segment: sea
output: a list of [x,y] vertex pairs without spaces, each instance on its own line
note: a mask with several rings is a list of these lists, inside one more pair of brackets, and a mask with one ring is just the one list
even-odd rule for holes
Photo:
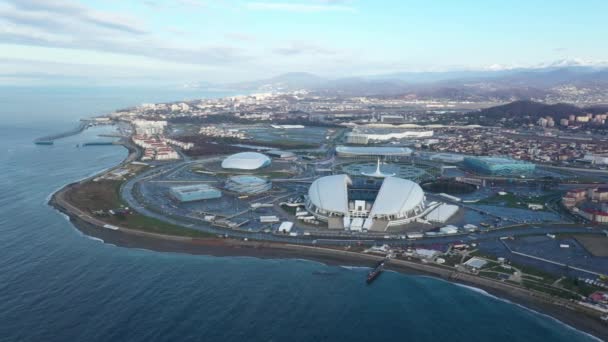
[[592,337],[549,317],[477,290],[430,277],[385,272],[371,285],[365,285],[366,268],[328,265],[305,260],[199,256],[119,247],[82,234],[63,215],[47,205],[50,195],[66,184],[88,176],[119,163],[128,153],[120,146],[75,146],[99,139],[98,134],[112,131],[112,127],[98,127],[58,141],[52,147],[33,144],[34,138],[74,128],[78,119],[141,103],[230,95],[226,93],[191,90],[174,90],[107,88],[4,88],[0,89],[0,341],[379,341],[595,341]]

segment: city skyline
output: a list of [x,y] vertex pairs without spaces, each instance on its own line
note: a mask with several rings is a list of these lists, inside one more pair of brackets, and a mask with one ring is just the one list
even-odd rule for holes
[[540,1],[486,2],[462,1],[457,4],[445,1],[430,4],[420,1],[385,1],[380,4],[362,0],[240,1],[157,0],[139,1],[81,1],[1,0],[0,42],[3,65],[0,71],[0,84],[143,84],[182,84],[190,82],[237,82],[269,77],[288,72],[309,72],[330,78],[412,71],[495,70],[529,67],[583,65],[605,66],[608,59],[608,47],[600,42],[607,25],[601,16],[608,8],[605,2],[588,0],[571,3]]

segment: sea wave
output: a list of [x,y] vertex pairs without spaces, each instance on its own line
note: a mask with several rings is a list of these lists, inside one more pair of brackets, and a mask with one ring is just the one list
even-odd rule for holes
[[550,315],[542,313],[525,306],[518,303],[515,303],[509,300],[495,296],[482,289],[475,287],[458,283],[452,283],[455,285],[469,290],[482,295],[488,297],[519,307],[535,314],[552,320],[568,329],[575,331],[579,333],[587,336],[595,340],[602,342],[603,340],[593,335],[578,329]]
[[[511,302],[507,300],[493,295],[482,289],[475,287],[459,283],[452,283],[455,285],[483,295],[489,297],[507,302],[511,303]],[[514,303],[512,304],[517,304],[515,303]]]
[[350,270],[367,270],[371,269],[370,267],[362,266],[354,266],[340,265],[339,267]]
[[[103,239],[86,234],[80,230],[75,226],[72,224],[71,226],[74,231],[79,235],[88,239],[99,242],[109,245],[115,246],[115,245],[108,243],[106,243]],[[64,212],[59,212],[67,221],[71,221],[70,220],[69,216],[63,213]]]
[[91,240],[103,243],[105,243],[105,241],[103,239],[87,235],[83,235],[86,237]]

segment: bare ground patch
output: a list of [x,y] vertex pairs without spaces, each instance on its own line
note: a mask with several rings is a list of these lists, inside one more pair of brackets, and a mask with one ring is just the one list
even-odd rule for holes
[[590,253],[594,256],[601,257],[608,257],[608,237],[604,236],[592,235],[583,235],[581,236],[576,236],[575,239]]

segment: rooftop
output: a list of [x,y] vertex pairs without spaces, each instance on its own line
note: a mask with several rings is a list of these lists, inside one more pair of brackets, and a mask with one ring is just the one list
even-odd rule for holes
[[363,147],[345,146],[341,145],[336,147],[336,153],[356,154],[367,155],[371,154],[378,155],[411,155],[412,151],[411,149],[404,147],[381,146],[375,147]]

